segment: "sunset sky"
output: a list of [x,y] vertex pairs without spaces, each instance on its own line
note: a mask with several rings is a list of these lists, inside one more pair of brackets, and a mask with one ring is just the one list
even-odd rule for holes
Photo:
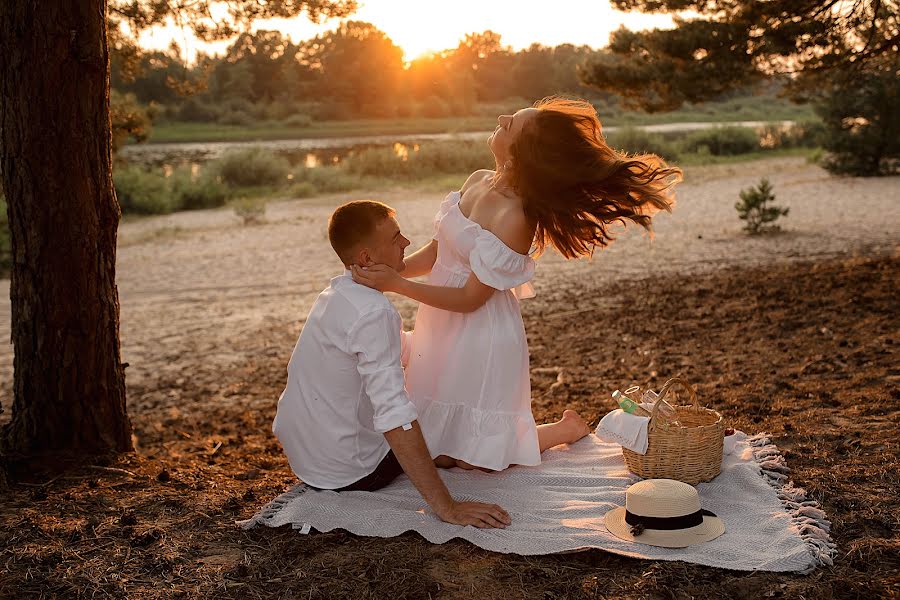
[[[671,26],[671,16],[616,12],[606,0],[556,0],[550,3],[535,4],[514,0],[465,0],[443,1],[361,0],[359,10],[350,18],[371,23],[387,34],[403,50],[408,61],[424,53],[454,48],[465,34],[489,29],[501,35],[501,43],[519,50],[536,42],[548,46],[570,43],[598,48],[607,45],[609,33],[623,24],[631,29],[640,29]],[[208,53],[222,52],[228,43],[209,45],[199,44],[174,27],[146,31],[141,36],[141,45],[150,48],[166,48],[173,39],[184,48],[190,60],[198,50]],[[316,25],[301,17],[297,19],[258,21],[253,28],[280,30],[297,42],[335,28],[338,22],[333,20]]]

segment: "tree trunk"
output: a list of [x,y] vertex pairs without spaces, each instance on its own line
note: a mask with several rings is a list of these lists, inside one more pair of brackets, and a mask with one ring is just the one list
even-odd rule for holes
[[119,308],[115,277],[116,236],[120,213],[111,178],[109,99],[109,59],[106,35],[106,0],[1,0],[0,13],[0,168],[8,206],[12,259],[11,284],[14,391],[12,419],[3,430],[4,452],[25,457],[64,453],[70,456],[132,450],[131,427],[125,408],[124,367],[121,363],[118,330]]

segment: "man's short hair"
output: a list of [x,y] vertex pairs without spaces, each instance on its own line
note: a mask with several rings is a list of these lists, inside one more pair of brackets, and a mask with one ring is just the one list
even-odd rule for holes
[[352,264],[352,254],[359,244],[367,240],[375,230],[379,223],[384,219],[394,217],[396,213],[394,209],[380,202],[367,200],[361,200],[347,203],[340,206],[332,213],[328,225],[328,232],[329,240],[334,250],[345,265]]

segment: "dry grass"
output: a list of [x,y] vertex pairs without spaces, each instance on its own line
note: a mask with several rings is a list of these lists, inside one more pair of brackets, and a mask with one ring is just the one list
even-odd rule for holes
[[538,304],[523,304],[532,355],[535,414],[539,421],[555,418],[564,407],[576,407],[594,419],[608,409],[607,391],[634,381],[654,385],[679,372],[699,384],[701,397],[724,413],[732,425],[749,432],[771,431],[787,457],[795,483],[806,488],[828,513],[840,552],[835,565],[806,575],[732,572],[685,564],[633,560],[597,551],[530,558],[487,553],[459,540],[435,547],[413,533],[390,539],[361,538],[341,532],[301,535],[289,529],[241,531],[233,525],[295,481],[269,428],[284,375],[283,360],[268,348],[293,345],[294,332],[278,323],[248,342],[260,358],[215,379],[172,377],[160,390],[130,386],[131,410],[139,443],[139,453],[57,471],[33,471],[0,500],[0,597],[271,598],[737,598],[857,598],[900,597],[900,476],[898,343],[900,259],[863,258],[797,266],[723,272],[690,280],[655,278],[615,292],[574,280]]

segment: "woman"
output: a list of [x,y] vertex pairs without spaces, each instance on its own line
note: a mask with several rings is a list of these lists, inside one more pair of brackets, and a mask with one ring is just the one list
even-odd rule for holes
[[[534,271],[534,258],[550,245],[567,258],[587,256],[610,242],[609,223],[631,221],[649,229],[653,212],[670,209],[675,201],[671,189],[682,174],[653,155],[628,157],[608,147],[601,133],[601,125],[593,108],[588,102],[550,97],[512,115],[502,115],[488,142],[496,161],[496,170],[473,172],[459,192],[450,192],[436,215],[434,239],[407,259],[403,277],[384,265],[353,270],[354,280],[377,289],[399,293],[422,303],[418,313],[407,374],[407,389],[417,409],[424,436],[438,464],[499,470],[514,464],[539,465],[541,452],[557,444],[574,442],[590,432],[584,420],[574,411],[566,411],[559,422],[536,427],[531,411],[528,348],[518,301],[534,295],[530,282]],[[427,285],[405,279],[430,273]]]

